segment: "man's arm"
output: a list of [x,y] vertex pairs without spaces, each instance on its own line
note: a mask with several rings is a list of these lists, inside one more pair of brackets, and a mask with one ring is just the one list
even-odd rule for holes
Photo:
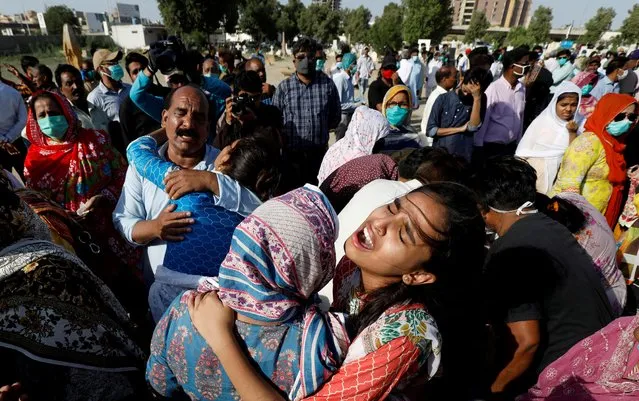
[[341,120],[341,105],[340,100],[337,89],[334,83],[330,79],[329,100],[329,129],[335,129],[339,124]]
[[164,99],[161,97],[155,96],[149,92],[152,85],[152,72],[146,68],[142,74],[139,74],[132,86],[129,95],[133,102],[144,112],[156,121],[160,122],[162,113]]
[[491,87],[489,86],[485,93],[486,97],[486,109],[482,124],[480,128],[476,133],[474,137],[474,146],[478,147],[482,147],[484,143],[484,137],[489,126],[489,122],[492,114],[493,107],[492,106],[493,98]]
[[480,127],[482,123],[481,115],[482,113],[482,97],[481,88],[478,83],[472,83],[467,86],[473,97],[473,104],[470,117],[468,124],[468,131],[477,131]]
[[528,370],[531,366],[540,342],[540,336],[539,321],[535,320],[517,321],[519,322],[506,323],[517,344],[517,347],[510,361],[502,371],[498,375],[491,387],[491,392],[496,393],[503,392],[509,384],[518,378]]

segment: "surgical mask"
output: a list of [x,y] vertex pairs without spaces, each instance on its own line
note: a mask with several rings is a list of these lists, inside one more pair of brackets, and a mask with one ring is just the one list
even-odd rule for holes
[[228,73],[228,69],[227,67],[223,65],[219,65],[219,66],[221,73],[226,73],[224,74]]
[[558,64],[562,67],[567,63],[568,59],[564,58],[560,58],[559,60],[558,58]]
[[526,75],[530,67],[529,65],[525,65],[513,64],[513,66],[518,67],[523,71],[520,73],[515,72],[515,70],[513,70],[513,74],[516,76],[522,77],[522,76]]
[[206,73],[208,74],[203,74],[204,77],[208,78],[212,78],[219,79],[219,75],[221,74],[215,73]]
[[517,216],[522,215],[530,214],[534,214],[538,212],[538,210],[536,209],[526,211],[523,209],[526,209],[533,206],[535,204],[531,201],[527,201],[524,203],[518,208],[514,210],[503,210],[497,209],[491,206],[488,207],[494,212],[502,214],[515,213]]
[[124,72],[122,68],[119,64],[114,65],[108,66],[109,74],[107,74],[112,80],[117,81],[121,81],[121,80],[124,76]]
[[68,123],[64,115],[59,115],[55,116],[50,116],[38,119],[37,121],[40,128],[43,133],[50,138],[55,140],[59,140],[64,137],[65,134],[68,129]]
[[589,95],[593,88],[593,85],[591,84],[587,84],[583,86],[581,90],[583,96],[584,95]]
[[628,74],[628,70],[624,70],[624,72],[620,75],[618,75],[618,80],[620,81],[626,78]]
[[615,136],[620,136],[624,134],[629,131],[630,127],[632,126],[632,122],[626,118],[621,121],[614,121],[609,124],[606,128],[607,132],[611,135],[617,137]]
[[299,74],[307,76],[313,75],[315,71],[316,70],[311,68],[311,64],[312,60],[311,60],[307,57],[302,58],[304,59],[298,60],[296,67],[296,70]]
[[419,60],[418,56],[412,56],[413,63],[414,62],[418,62],[418,58]]
[[317,59],[319,60],[316,60],[316,71],[323,71],[323,70],[325,66],[325,60],[321,59]]
[[444,56],[440,56],[438,59],[443,62],[445,58]]
[[81,70],[81,75],[83,80],[93,80],[95,72],[92,70]]
[[386,116],[388,120],[391,125],[397,127],[401,125],[406,119],[408,115],[409,111],[408,109],[402,108],[396,105],[391,107],[386,110]]

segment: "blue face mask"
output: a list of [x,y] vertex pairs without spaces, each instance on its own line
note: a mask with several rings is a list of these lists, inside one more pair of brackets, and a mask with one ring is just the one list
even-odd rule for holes
[[616,137],[624,134],[629,131],[629,130],[632,125],[631,121],[626,118],[621,121],[614,121],[609,124],[606,128],[607,132],[611,135]]
[[584,95],[589,95],[593,88],[593,85],[591,84],[587,84],[583,86],[581,90],[583,96]]
[[115,81],[121,81],[121,80],[124,76],[124,72],[122,68],[119,64],[115,64],[117,65],[112,65],[108,67],[109,71],[109,76]]
[[558,63],[562,68],[568,61],[568,59],[564,58],[560,58],[559,60],[558,58]]
[[400,107],[396,105],[391,107],[386,110],[386,116],[389,122],[392,126],[397,127],[401,125],[406,119],[409,113],[409,110]]
[[42,118],[37,120],[39,126],[42,132],[47,136],[55,140],[59,140],[64,137],[65,134],[68,129],[68,123],[64,115],[59,115],[55,116],[50,116]]
[[323,71],[325,64],[325,60],[321,59],[317,59],[319,60],[316,60],[316,71]]

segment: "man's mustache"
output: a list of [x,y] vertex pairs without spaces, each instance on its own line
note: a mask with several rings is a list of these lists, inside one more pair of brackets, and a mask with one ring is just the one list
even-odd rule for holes
[[199,136],[195,130],[189,129],[181,129],[176,131],[176,135],[179,136],[195,138],[198,138]]

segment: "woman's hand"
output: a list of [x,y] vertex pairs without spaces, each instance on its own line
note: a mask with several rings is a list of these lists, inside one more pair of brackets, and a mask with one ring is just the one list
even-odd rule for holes
[[216,174],[208,171],[196,170],[183,169],[169,173],[164,179],[165,191],[170,199],[174,200],[178,199],[188,193],[210,191],[217,195],[219,194],[219,188]]
[[207,293],[192,294],[188,300],[188,306],[189,312],[193,325],[204,338],[208,344],[216,354],[220,353],[228,343],[234,341],[235,315],[235,311],[230,308],[225,306],[220,300],[215,290]]
[[94,212],[99,209],[104,208],[108,206],[108,200],[106,196],[99,194],[90,198],[78,212],[79,216],[84,216],[89,213]]
[[567,123],[566,128],[570,133],[577,133],[579,126],[575,120],[572,120]]

